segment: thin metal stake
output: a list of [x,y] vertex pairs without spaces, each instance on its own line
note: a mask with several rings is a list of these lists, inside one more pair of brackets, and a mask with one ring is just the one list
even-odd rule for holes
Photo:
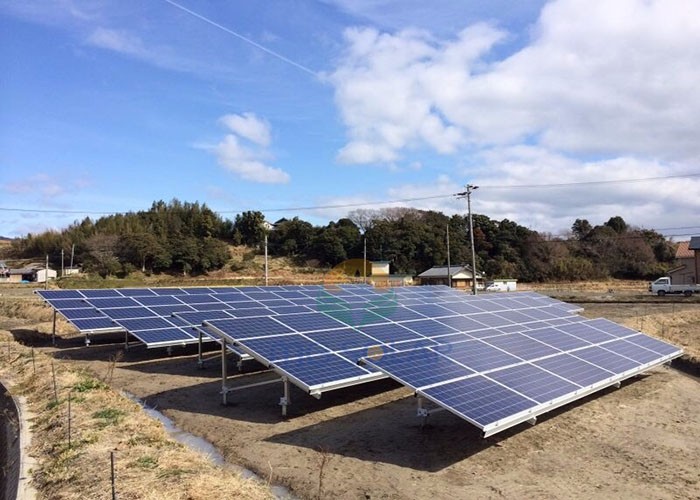
[[68,448],[70,449],[72,445],[71,438],[71,396],[72,392],[69,392],[68,397]]
[[55,309],[53,312],[53,317],[52,336],[52,345],[56,347],[56,319],[57,313]]
[[111,476],[112,500],[116,500],[117,498],[116,494],[115,481],[115,477],[114,456],[114,451],[110,451]]
[[55,404],[58,404],[58,398],[57,385],[56,378],[55,369],[53,361],[51,363],[53,386],[55,400]]
[[36,368],[34,352],[34,348],[32,346],[31,351],[31,355],[33,367],[33,373],[36,374]]

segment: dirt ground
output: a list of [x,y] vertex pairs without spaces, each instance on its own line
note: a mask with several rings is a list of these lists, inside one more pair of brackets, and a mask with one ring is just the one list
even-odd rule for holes
[[[136,396],[174,420],[178,426],[213,443],[229,461],[250,468],[270,482],[284,485],[301,498],[566,498],[700,498],[700,385],[700,380],[665,366],[623,383],[621,389],[612,388],[540,417],[534,426],[525,424],[483,440],[475,427],[445,411],[432,415],[424,428],[415,414],[415,401],[410,391],[388,380],[327,393],[319,401],[293,388],[289,418],[283,418],[277,404],[282,393],[282,384],[265,385],[229,394],[231,405],[221,406],[220,357],[214,350],[207,352],[205,370],[196,369],[196,348],[177,348],[170,356],[163,349],[149,350],[137,345],[122,355],[122,336],[96,337],[91,348],[84,347],[81,337],[62,335],[55,349],[45,342],[51,325],[45,316],[37,327],[43,334],[33,333],[38,325],[0,317],[0,329],[7,329],[24,341],[43,345],[43,350],[91,369],[100,377],[106,377],[117,355],[110,384]],[[700,305],[640,304],[585,304],[587,317],[608,317],[638,328],[637,322],[663,317],[663,335],[677,335],[670,317],[697,314]],[[231,385],[272,380],[271,374],[258,372],[251,361]],[[700,347],[700,321],[684,326],[680,341],[696,350]],[[61,323],[59,331],[69,331]]]

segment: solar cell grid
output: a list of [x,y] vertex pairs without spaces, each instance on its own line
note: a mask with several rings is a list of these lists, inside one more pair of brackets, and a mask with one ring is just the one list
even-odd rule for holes
[[534,362],[535,365],[566,379],[580,386],[585,387],[601,382],[608,379],[614,375],[613,373],[568,354],[561,354]]
[[346,325],[322,313],[303,313],[301,314],[287,315],[279,317],[279,321],[294,330],[301,333],[306,332],[333,329],[342,328],[346,326]]
[[135,332],[132,334],[145,344],[160,344],[164,343],[168,344],[175,343],[190,342],[195,339],[195,335],[182,328],[172,328],[155,329]]
[[531,360],[551,355],[561,353],[559,350],[519,333],[515,333],[505,335],[492,337],[482,340],[485,342],[523,360]]
[[354,329],[348,328],[344,329],[311,333],[306,334],[306,337],[322,345],[332,351],[341,351],[362,348],[366,350],[371,347],[379,344],[375,340]]
[[450,410],[480,425],[484,426],[526,410],[533,405],[533,401],[510,390],[497,383],[482,376],[476,376],[433,387],[422,391],[426,396],[438,399]]
[[621,339],[604,344],[603,348],[610,351],[628,358],[641,364],[646,364],[658,359],[659,355],[656,353],[630,342]]
[[653,351],[663,356],[668,356],[678,352],[678,348],[672,345],[657,339],[641,334],[635,335],[624,339],[627,341]]
[[641,363],[631,360],[597,346],[590,347],[575,351],[571,354],[578,358],[614,373],[621,373],[638,367]]
[[489,373],[488,377],[521,394],[540,403],[556,399],[579,389],[580,387],[555,375],[529,364],[523,364],[517,366],[504,369]]
[[366,377],[370,372],[346,359],[335,354],[325,354],[312,357],[302,358],[277,362],[275,366],[282,370],[301,382],[308,387],[319,386],[323,384],[334,383],[339,381],[356,377]]
[[253,317],[249,318],[241,318],[226,320],[217,320],[207,321],[207,323],[222,332],[233,338],[242,339],[271,335],[280,335],[290,333],[294,333],[292,329],[276,321],[270,317]]
[[100,310],[107,316],[113,319],[117,320],[135,318],[157,317],[157,315],[153,312],[144,307],[129,307],[125,308],[117,308],[113,309],[109,308],[104,308]]
[[71,323],[77,328],[82,331],[87,332],[98,330],[117,330],[121,328],[112,321],[112,320],[105,316],[98,318],[91,318],[71,320]]
[[135,297],[134,300],[139,304],[146,306],[176,305],[180,304],[180,306],[183,302],[172,296],[157,296],[145,296]]
[[409,309],[429,318],[438,318],[452,316],[454,315],[454,312],[439,305],[435,304],[427,304],[423,305],[418,305],[406,307]]
[[155,313],[160,316],[169,316],[177,312],[193,312],[194,309],[184,304],[177,305],[150,306],[148,307]]
[[125,297],[120,298],[97,298],[85,299],[89,304],[99,309],[106,308],[114,308],[129,307],[140,306],[135,300]]
[[139,288],[120,288],[122,289],[117,289],[120,295],[131,297],[136,297],[153,296],[157,295],[151,289]]
[[438,321],[431,319],[423,319],[412,321],[402,322],[401,326],[409,329],[423,336],[428,338],[455,333],[457,330],[454,329]]
[[421,338],[421,336],[414,332],[397,324],[383,324],[381,325],[359,326],[357,329],[382,343],[386,344],[408,340],[417,340]]
[[153,317],[151,318],[129,319],[122,319],[117,321],[118,324],[127,330],[132,333],[141,330],[151,330],[168,328],[174,325],[161,317]]
[[76,319],[93,318],[104,317],[104,315],[95,309],[91,307],[85,308],[66,309],[61,311],[61,313],[66,319],[71,320]]
[[479,340],[472,340],[460,343],[441,345],[434,348],[435,351],[476,372],[482,372],[504,367],[522,362],[522,359],[509,354]]
[[84,289],[79,292],[84,296],[90,298],[101,298],[116,297],[120,297],[121,295],[117,290],[111,289]]
[[46,299],[78,299],[83,298],[83,295],[79,292],[75,290],[40,290],[36,292],[43,298]]
[[60,311],[67,309],[76,309],[81,308],[92,307],[82,299],[49,299],[48,301],[51,306]]
[[313,355],[327,353],[327,349],[306,338],[299,335],[292,334],[290,335],[284,335],[243,340],[239,344],[245,349],[249,349],[256,353],[256,355],[263,358],[269,362],[312,356]]

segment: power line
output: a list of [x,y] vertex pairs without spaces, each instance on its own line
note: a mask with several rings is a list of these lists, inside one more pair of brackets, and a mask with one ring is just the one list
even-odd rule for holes
[[[450,198],[461,195],[459,193],[446,194],[379,201],[369,201],[353,203],[271,208],[255,208],[256,211],[267,212],[308,211],[314,210],[363,207],[439,199]],[[571,187],[576,186],[654,181],[668,179],[700,177],[700,172],[687,174],[644,178],[575,182],[567,183],[497,186],[480,185],[480,189],[517,189]],[[127,212],[117,212],[80,210],[27,209],[12,207],[0,207],[0,211],[24,213],[30,213],[96,215],[109,215]],[[240,213],[251,208],[241,209],[216,211],[221,214]]]
[[163,0],[167,3],[194,17],[219,29],[229,34],[234,36],[248,44],[255,47],[280,60],[316,77],[317,77],[319,73],[280,54],[256,42],[251,39],[232,30],[214,21],[171,0]]

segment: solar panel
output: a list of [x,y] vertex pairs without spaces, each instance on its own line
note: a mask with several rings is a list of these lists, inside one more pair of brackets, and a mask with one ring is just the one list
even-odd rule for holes
[[[391,352],[379,357],[364,357],[362,361],[368,368],[377,369],[415,390],[418,395],[425,398],[480,427],[486,436],[532,419],[538,415],[647,370],[681,355],[681,349],[604,319],[583,320],[558,326],[523,331],[519,333],[484,336],[483,340],[468,340],[408,351]],[[461,335],[477,336],[484,330]],[[470,371],[461,373],[457,367]],[[446,365],[445,358],[452,363]]]

